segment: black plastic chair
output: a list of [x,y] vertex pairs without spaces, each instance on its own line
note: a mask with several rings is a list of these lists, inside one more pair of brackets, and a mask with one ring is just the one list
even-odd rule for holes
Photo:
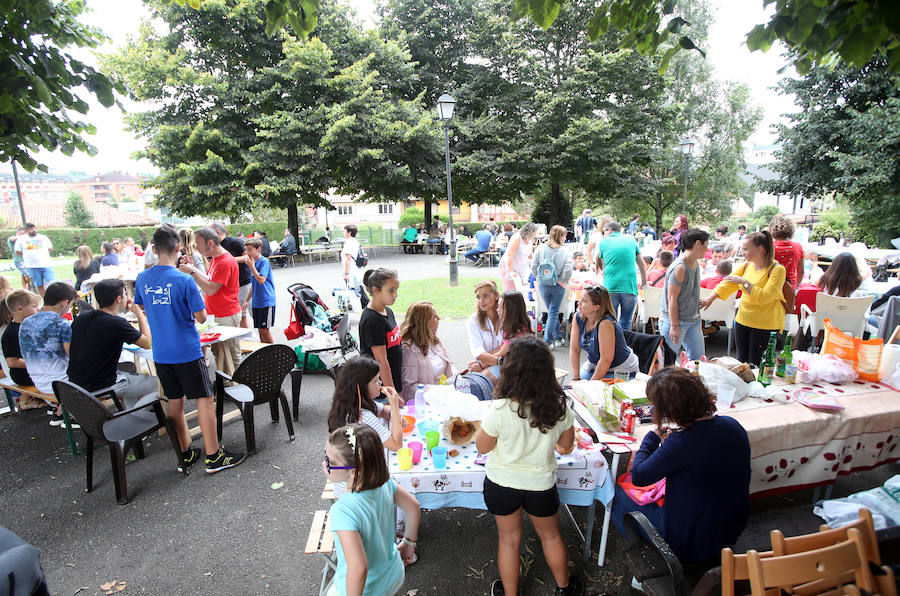
[[54,394],[67,412],[76,418],[87,439],[86,454],[86,493],[93,490],[92,474],[94,441],[109,446],[116,495],[118,504],[126,504],[128,500],[125,470],[125,458],[132,448],[138,460],[145,458],[142,439],[160,429],[165,428],[174,448],[179,463],[187,476],[187,468],[182,459],[182,454],[174,428],[164,413],[161,401],[156,394],[147,395],[130,409],[112,412],[98,400],[95,395],[68,381],[53,381]]
[[623,331],[626,343],[637,355],[639,362],[639,371],[648,375],[658,362],[658,350],[664,339],[661,335],[654,335],[633,331]]
[[[343,313],[335,332],[339,341],[338,345],[333,347],[304,350],[304,361],[291,371],[293,419],[299,421],[299,400],[303,377],[305,373],[324,373],[336,381],[336,372],[350,357],[354,352],[358,355],[358,345],[350,332],[350,317],[348,313]],[[339,357],[327,368],[321,370],[311,371],[307,370],[309,355],[327,352],[336,352],[340,352]]]
[[624,550],[625,559],[635,578],[641,585],[644,593],[658,596],[686,596],[689,592],[685,580],[681,564],[669,546],[644,514],[638,511],[627,512],[624,518],[626,532]]
[[[216,369],[216,412],[218,436],[221,437],[224,411],[224,402],[227,397],[236,404],[243,418],[248,454],[254,454],[256,450],[253,408],[258,405],[269,404],[273,423],[279,420],[278,406],[279,400],[283,409],[290,442],[294,440],[295,436],[288,401],[281,387],[284,379],[294,368],[297,363],[297,357],[293,349],[283,344],[272,344],[261,348],[249,354],[240,364],[232,376]],[[225,387],[225,380],[235,384]]]

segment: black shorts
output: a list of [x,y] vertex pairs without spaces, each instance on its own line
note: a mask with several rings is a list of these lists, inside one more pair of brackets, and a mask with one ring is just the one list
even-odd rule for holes
[[275,306],[272,307],[252,308],[252,319],[253,317],[254,328],[260,329],[265,328],[271,328],[275,326]]
[[205,359],[201,358],[190,362],[174,364],[156,363],[157,375],[163,388],[165,396],[171,399],[178,399],[182,397],[193,399],[209,397],[213,396],[213,389]]
[[499,485],[485,478],[483,486],[484,499],[488,510],[491,514],[501,516],[510,515],[522,508],[530,515],[536,517],[550,517],[557,513],[560,503],[558,491],[555,484],[549,489],[542,491],[533,491],[510,488]]

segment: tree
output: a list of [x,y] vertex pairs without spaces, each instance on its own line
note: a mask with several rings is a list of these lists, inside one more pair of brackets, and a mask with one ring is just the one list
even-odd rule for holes
[[[750,50],[768,50],[776,40],[783,42],[791,51],[797,71],[805,74],[814,63],[829,65],[838,57],[852,66],[861,67],[875,56],[886,58],[892,71],[900,71],[900,21],[897,17],[897,5],[891,0],[841,0],[834,2],[819,0],[792,0],[788,2],[777,2],[769,23],[756,25],[746,37]],[[665,68],[667,62],[680,48],[695,49],[703,44],[696,36],[690,21],[677,14],[683,3],[675,0],[632,0],[627,2],[604,0],[595,7],[586,25],[590,39],[598,39],[610,26],[628,33],[620,42],[622,47],[634,48],[646,55],[653,55],[684,27],[691,33],[691,37],[682,36],[662,55],[661,68]],[[565,4],[564,0],[506,0],[512,4],[513,18],[529,16],[535,24],[546,29],[553,25]],[[772,4],[771,0],[765,0],[764,5]]]
[[78,17],[85,9],[84,2],[65,0],[7,0],[3,3],[3,16],[0,20],[0,113],[0,161],[7,162],[14,160],[30,172],[36,169],[47,172],[47,167],[30,156],[41,148],[51,151],[60,150],[67,156],[78,150],[93,155],[97,149],[83,138],[83,133],[94,134],[95,128],[84,121],[73,119],[74,113],[87,114],[88,104],[76,91],[82,87],[95,96],[103,106],[110,107],[115,101],[114,92],[125,93],[122,85],[90,66],[76,59],[66,49],[72,47],[96,47],[105,39],[100,32],[79,22]]
[[435,188],[436,168],[440,163],[435,126],[415,100],[408,100],[411,63],[400,47],[369,32],[359,32],[341,4],[323,5],[317,17],[319,38],[302,43],[283,31],[268,37],[263,0],[207,2],[195,10],[154,0],[153,14],[169,25],[166,33],[144,25],[139,39],[109,60],[109,66],[129,82],[139,99],[152,101],[161,107],[128,117],[132,128],[150,140],[146,155],[161,169],[153,184],[160,188],[160,202],[185,215],[218,211],[237,216],[261,202],[288,210],[289,228],[297,230],[297,204],[325,205],[332,189],[366,198],[405,200],[416,190]]
[[64,213],[67,226],[73,228],[90,228],[95,227],[95,223],[80,194],[72,190],[68,195]]
[[849,204],[854,224],[865,238],[882,244],[900,234],[900,164],[897,159],[900,149],[900,74],[891,72],[886,59],[878,58],[860,69],[838,64],[835,68],[815,67],[804,77],[784,79],[779,86],[780,92],[794,94],[800,111],[789,116],[789,123],[777,128],[782,147],[777,153],[773,169],[780,177],[762,185],[769,193],[803,195],[812,200],[834,194]]

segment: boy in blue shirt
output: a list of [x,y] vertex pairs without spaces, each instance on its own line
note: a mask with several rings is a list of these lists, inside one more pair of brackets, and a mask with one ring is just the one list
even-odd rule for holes
[[254,326],[258,331],[260,342],[274,344],[270,329],[275,325],[275,311],[276,303],[273,272],[269,260],[262,255],[262,243],[259,239],[251,238],[245,242],[246,254],[236,259],[240,263],[249,265],[252,277],[250,293],[241,308],[245,308],[249,301],[252,308],[252,315]]
[[213,391],[195,323],[206,322],[205,305],[197,286],[192,278],[176,269],[181,247],[177,231],[169,225],[163,225],[154,232],[152,243],[158,258],[158,264],[140,273],[136,278],[134,303],[144,307],[152,335],[152,350],[159,380],[168,399],[168,415],[175,428],[185,464],[189,467],[199,460],[202,451],[191,446],[191,440],[184,414],[184,398],[196,399],[199,423],[206,455],[206,472],[210,474],[238,465],[245,459],[244,453],[228,453],[218,443]]

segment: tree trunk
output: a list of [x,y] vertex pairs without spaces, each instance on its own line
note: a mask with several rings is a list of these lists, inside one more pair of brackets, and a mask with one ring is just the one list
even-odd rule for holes
[[290,203],[287,208],[287,215],[288,221],[287,226],[296,240],[298,246],[304,243],[303,242],[298,233],[298,207],[296,203]]
[[561,195],[559,183],[553,182],[551,186],[551,191],[550,202],[548,210],[549,214],[548,229],[554,225],[560,223],[560,215],[563,210],[561,204],[564,199]]
[[424,223],[426,227],[426,233],[431,224],[432,216],[432,202],[426,199],[424,202]]
[[657,235],[657,238],[661,238],[663,233],[663,208],[661,198],[657,195],[656,201],[656,205],[654,209]]

